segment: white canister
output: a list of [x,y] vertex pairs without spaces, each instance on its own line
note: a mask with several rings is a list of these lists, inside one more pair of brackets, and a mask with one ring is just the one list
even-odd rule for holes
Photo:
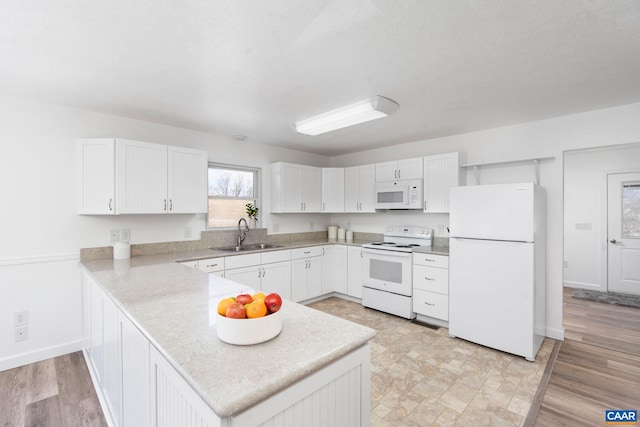
[[353,241],[353,231],[351,230],[347,230],[346,233],[346,241],[351,242]]
[[331,239],[337,239],[337,237],[338,227],[334,225],[330,225],[328,228],[328,238]]
[[113,259],[117,260],[124,259],[130,259],[130,246],[131,248],[130,242],[115,242],[113,246]]
[[337,239],[340,241],[344,241],[345,239],[345,229],[341,227],[339,227],[337,231]]

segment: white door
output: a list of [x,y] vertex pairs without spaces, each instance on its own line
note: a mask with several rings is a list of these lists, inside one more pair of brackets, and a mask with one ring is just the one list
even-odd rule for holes
[[302,182],[301,199],[303,203],[303,212],[321,212],[322,190],[322,177],[321,168],[306,166],[302,166]]
[[362,298],[362,247],[348,246],[348,268],[347,281],[348,295],[358,298]]
[[374,194],[375,190],[375,175],[376,171],[374,163],[369,165],[363,165],[359,167],[360,177],[360,183],[359,187],[360,195],[360,201],[359,212],[375,212],[374,204],[375,200]]
[[334,261],[334,276],[333,291],[348,295],[348,247],[344,245],[336,245],[333,247],[334,255],[333,257]]
[[115,214],[115,147],[113,139],[84,139],[77,142],[77,192],[78,214]]
[[292,268],[292,288],[291,297],[294,302],[298,302],[302,301],[306,299],[307,291],[307,281],[308,259],[306,258],[299,259],[293,260],[291,264]]
[[613,174],[608,174],[608,290],[618,292],[640,294],[640,171],[635,173]]
[[279,294],[284,299],[291,299],[291,262],[289,261],[266,264],[262,265],[261,291],[267,294],[275,292]]
[[345,212],[345,172],[344,168],[322,168],[322,212]]
[[345,208],[345,212],[358,212],[360,205],[360,193],[359,180],[360,174],[358,166],[344,168],[344,190]]
[[322,257],[313,257],[308,259],[307,277],[307,281],[306,292],[307,290],[306,299],[313,298],[320,296],[322,292]]
[[384,182],[393,181],[398,179],[398,161],[389,161],[375,164],[375,182]]
[[334,291],[334,273],[335,269],[334,256],[334,248],[331,244],[326,246],[323,246],[322,251],[322,294],[328,294]]
[[423,179],[423,157],[418,157],[416,158],[404,159],[398,161],[398,170],[397,174],[399,179],[405,180],[412,179]]
[[260,288],[261,266],[251,266],[249,267],[245,267],[225,270],[225,278],[234,282],[248,286],[258,291]]
[[149,343],[142,333],[134,326],[128,318],[119,311],[118,318],[120,326],[121,344],[122,368],[122,425],[126,427],[130,426],[145,427],[150,426],[150,400]]
[[207,163],[207,152],[178,147],[168,146],[168,213],[207,213],[207,182],[208,178]]

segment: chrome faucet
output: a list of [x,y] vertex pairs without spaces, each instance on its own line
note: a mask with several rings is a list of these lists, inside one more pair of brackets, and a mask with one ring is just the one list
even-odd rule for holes
[[[246,237],[246,232],[250,231],[248,224],[245,218],[243,216],[238,222],[237,246],[240,247],[245,239]],[[245,230],[241,230],[241,224],[244,220],[245,226]]]

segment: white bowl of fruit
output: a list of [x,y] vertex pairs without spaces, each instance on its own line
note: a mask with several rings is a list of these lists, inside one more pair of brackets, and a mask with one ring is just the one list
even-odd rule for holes
[[219,339],[229,344],[242,345],[249,345],[261,343],[274,338],[282,331],[282,315],[280,310],[282,306],[282,298],[276,293],[267,294],[261,293],[251,294],[241,294],[234,297],[228,297],[220,300],[217,306],[217,335]]

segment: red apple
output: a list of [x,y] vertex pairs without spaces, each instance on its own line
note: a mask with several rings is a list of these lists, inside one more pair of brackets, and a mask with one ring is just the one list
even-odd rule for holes
[[227,318],[231,318],[242,319],[246,318],[246,310],[244,305],[240,303],[236,302],[227,307],[226,312],[226,314],[225,312]]
[[235,299],[236,302],[241,304],[244,305],[251,303],[253,300],[252,296],[249,294],[239,294]]
[[276,293],[271,293],[265,297],[264,302],[267,307],[267,309],[270,313],[274,313],[280,310],[280,309],[282,305],[282,300],[280,296]]

